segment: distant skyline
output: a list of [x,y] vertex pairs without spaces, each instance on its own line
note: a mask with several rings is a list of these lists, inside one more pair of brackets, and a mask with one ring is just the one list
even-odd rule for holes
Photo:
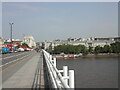
[[49,2],[51,3],[45,2],[3,2],[2,5],[2,16],[3,14],[2,23],[3,32],[2,33],[3,37],[7,39],[10,38],[10,27],[9,23],[12,22],[14,23],[13,28],[13,38],[22,38],[24,34],[25,35],[30,35],[34,36],[35,40],[38,41],[50,40],[61,39],[66,39],[69,37],[73,37],[77,38],[81,37],[85,38],[92,37],[114,37],[118,36],[118,3],[116,2],[58,2]]

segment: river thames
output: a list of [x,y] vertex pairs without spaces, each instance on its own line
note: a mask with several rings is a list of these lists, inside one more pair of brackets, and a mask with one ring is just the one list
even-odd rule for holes
[[58,59],[57,62],[57,67],[58,69],[62,69],[63,67],[61,66],[66,66],[66,64],[69,68],[70,69],[75,70],[75,88],[118,88],[118,58],[120,58],[120,57],[116,57],[110,58],[112,57],[108,57],[106,58],[87,58],[71,59]]

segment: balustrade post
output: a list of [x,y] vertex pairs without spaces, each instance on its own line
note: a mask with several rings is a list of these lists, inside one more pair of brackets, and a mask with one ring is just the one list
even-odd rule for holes
[[54,60],[54,65],[56,68],[56,58],[52,59]]
[[51,54],[49,58],[50,60],[51,62],[52,60],[52,56]]
[[74,70],[69,70],[69,84],[70,88],[72,88],[74,90],[74,84],[75,86],[74,79]]
[[63,75],[65,83],[68,85],[68,77],[67,79],[68,75],[68,66],[63,66]]

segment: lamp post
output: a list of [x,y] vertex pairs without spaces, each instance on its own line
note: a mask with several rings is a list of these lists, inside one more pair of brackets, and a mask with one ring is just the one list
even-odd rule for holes
[[12,43],[12,25],[15,23],[9,23],[10,25],[10,30],[11,34],[10,38],[11,40],[11,45]]

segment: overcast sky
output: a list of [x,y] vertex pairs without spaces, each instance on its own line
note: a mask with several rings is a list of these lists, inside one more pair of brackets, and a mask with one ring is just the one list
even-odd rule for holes
[[24,35],[30,35],[34,36],[35,40],[38,41],[50,40],[61,39],[63,40],[68,38],[69,37],[77,37],[75,38],[84,37],[113,37],[118,36],[118,3],[116,2],[69,2],[56,2],[58,3],[53,2],[47,3],[49,2],[17,2],[19,3],[11,2],[3,2],[2,5],[2,14],[3,16],[2,21],[3,31],[2,33],[3,37],[7,39],[10,38],[10,27],[9,22],[14,22],[13,29],[13,38],[22,38],[24,33]]

